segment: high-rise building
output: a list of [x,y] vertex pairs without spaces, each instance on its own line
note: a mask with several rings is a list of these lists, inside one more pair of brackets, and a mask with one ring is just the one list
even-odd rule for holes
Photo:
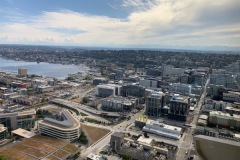
[[151,94],[147,96],[146,101],[146,114],[150,116],[156,117],[160,117],[162,108],[165,104],[165,97],[164,93],[160,92],[155,92],[151,93]]
[[171,119],[181,121],[185,121],[187,120],[187,116],[189,112],[190,106],[190,98],[185,96],[180,96],[176,94],[171,98],[170,103],[170,110],[169,108],[168,118]]
[[27,75],[27,69],[25,68],[19,68],[18,71],[18,76],[19,76],[23,77]]

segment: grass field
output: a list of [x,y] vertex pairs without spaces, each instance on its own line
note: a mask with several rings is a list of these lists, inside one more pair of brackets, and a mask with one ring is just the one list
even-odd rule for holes
[[0,149],[0,153],[4,154],[12,160],[29,160],[42,159],[46,157],[48,157],[48,159],[55,160],[63,159],[72,154],[73,154],[79,150],[79,148],[60,140],[49,137],[37,135],[29,139],[24,140],[11,145],[10,147],[5,147],[7,148]]
[[33,160],[35,159],[31,157],[16,151],[17,150],[9,149],[5,149],[7,148],[0,150],[0,154],[1,153],[10,157],[11,159],[16,160]]
[[82,124],[81,123],[81,127],[84,132],[88,138],[90,142],[90,144],[93,144],[94,143],[103,137],[110,132],[108,129],[99,128],[86,125]]
[[58,139],[50,138],[50,137],[35,135],[37,136],[32,137],[33,140],[35,140],[46,143],[59,147],[60,147],[66,144],[65,142],[57,140]]
[[72,145],[68,144],[66,145],[62,148],[62,149],[71,153],[73,153],[77,151],[78,149],[78,148]]
[[61,150],[58,150],[52,154],[60,158],[61,159],[62,159],[68,155],[69,154],[65,151]]
[[13,146],[9,149],[12,149],[24,152],[25,153],[32,155],[38,158],[42,158],[48,155],[46,152],[33,148],[19,144],[17,144]]
[[32,147],[36,147],[36,146],[40,149],[44,151],[49,152],[49,153],[54,151],[58,148],[52,146],[45,143],[39,142],[40,141],[36,141],[29,139],[27,139],[25,140],[21,143]]

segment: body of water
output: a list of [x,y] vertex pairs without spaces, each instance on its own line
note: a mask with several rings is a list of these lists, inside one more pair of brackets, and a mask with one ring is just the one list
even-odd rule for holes
[[4,70],[16,72],[18,71],[18,68],[27,68],[28,70],[28,74],[35,74],[40,75],[53,77],[61,79],[63,79],[69,75],[67,74],[71,74],[79,72],[83,72],[89,69],[86,66],[82,65],[71,65],[53,64],[48,63],[40,62],[42,63],[32,62],[28,62],[11,60],[7,60],[0,57],[0,70]]

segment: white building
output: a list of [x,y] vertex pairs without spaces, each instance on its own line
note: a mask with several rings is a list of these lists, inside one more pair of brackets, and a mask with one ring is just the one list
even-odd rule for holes
[[129,99],[124,97],[119,96],[117,97],[109,97],[101,100],[102,104],[102,107],[107,110],[116,111],[131,110],[134,105],[135,105],[134,102]]
[[174,67],[169,65],[165,65],[164,67],[163,65],[163,76],[170,75],[179,75],[179,76],[183,74],[185,70],[186,69],[180,68],[174,68]]
[[54,91],[54,88],[52,86],[48,86],[40,85],[42,86],[37,86],[37,92],[42,93],[50,92]]
[[139,84],[144,87],[149,88],[160,88],[159,84],[159,80],[158,79],[150,78],[146,79],[142,78],[142,80],[141,78]]
[[105,84],[101,85],[97,85],[96,92],[96,94],[97,96],[105,98],[111,96],[115,96],[120,95],[121,87],[121,86],[113,84]]
[[181,135],[182,128],[174,126],[168,125],[151,120],[149,120],[145,123],[147,124],[143,127],[143,131],[155,134],[162,136],[163,136],[175,139],[180,139]]
[[74,118],[68,110],[63,110],[61,113],[62,118],[63,116],[63,121],[59,121],[51,118],[45,118],[42,120],[38,121],[38,129],[40,133],[46,135],[60,139],[67,141],[72,141],[76,139],[80,136],[80,124],[78,120]]
[[175,83],[171,83],[169,87],[169,91],[173,93],[180,93],[185,95],[189,95],[193,93],[191,93],[192,87],[192,85],[187,84]]
[[214,110],[223,111],[225,110],[227,106],[231,106],[230,104],[222,101],[216,101],[211,99],[207,99],[206,101],[205,99],[204,109],[209,110]]
[[90,153],[87,157],[87,160],[105,160],[105,158],[103,156],[91,153],[91,155]]

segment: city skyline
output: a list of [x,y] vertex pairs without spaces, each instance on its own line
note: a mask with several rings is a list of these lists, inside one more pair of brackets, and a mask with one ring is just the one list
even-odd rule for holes
[[36,1],[26,0],[22,1],[12,0],[4,0],[0,2],[1,23],[0,44],[20,44],[43,45],[78,46],[129,48],[158,48],[181,49],[212,50],[240,50],[240,19],[238,15],[240,14],[240,7],[238,0],[221,0],[217,1],[197,0],[137,0],[110,0],[76,1],[72,0],[68,1],[56,1],[58,0],[48,1],[44,0],[40,1]]

